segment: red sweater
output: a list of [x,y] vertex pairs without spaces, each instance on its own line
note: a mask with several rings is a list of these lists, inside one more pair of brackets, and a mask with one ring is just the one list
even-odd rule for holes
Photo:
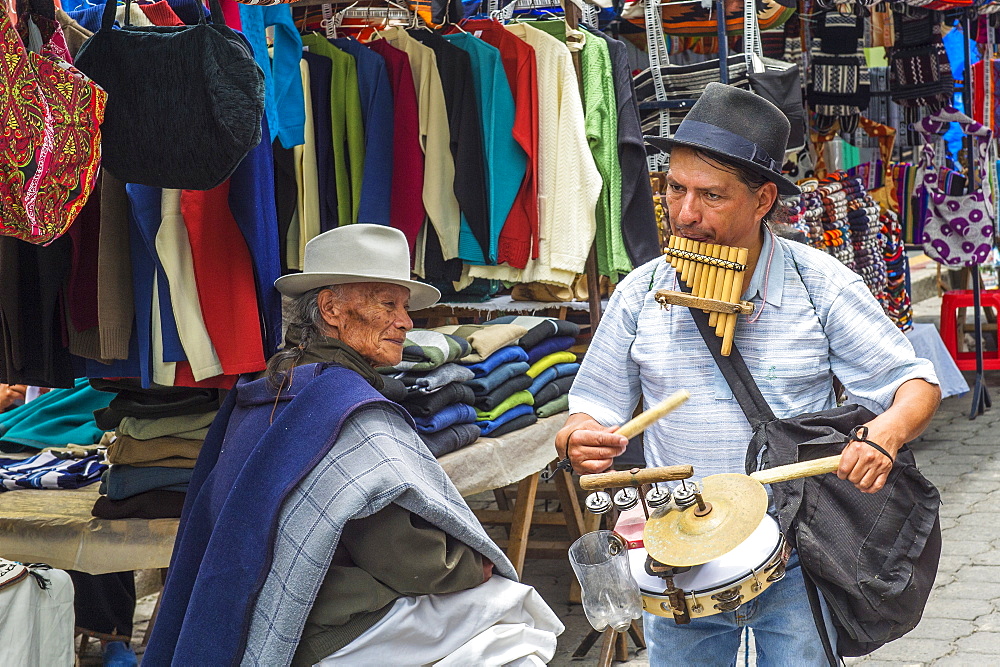
[[414,255],[415,241],[426,217],[422,199],[424,167],[424,157],[420,146],[417,98],[411,68],[406,53],[382,40],[376,40],[366,45],[384,58],[389,76],[394,100],[393,168],[390,207],[391,226],[401,230],[409,242],[411,259]]
[[229,180],[209,191],[183,190],[181,197],[181,209],[189,237],[199,297],[204,321],[226,376],[263,370],[265,365],[260,319],[252,262],[248,247],[229,209]]

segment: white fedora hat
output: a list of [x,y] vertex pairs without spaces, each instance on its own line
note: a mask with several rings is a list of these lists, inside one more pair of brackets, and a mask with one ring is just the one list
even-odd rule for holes
[[358,223],[347,225],[318,235],[306,243],[303,272],[279,277],[273,285],[282,294],[294,298],[318,287],[361,282],[375,282],[395,284],[408,288],[410,292],[409,310],[419,310],[433,305],[440,299],[440,292],[434,287],[410,279],[410,259],[407,239],[400,230],[383,225]]

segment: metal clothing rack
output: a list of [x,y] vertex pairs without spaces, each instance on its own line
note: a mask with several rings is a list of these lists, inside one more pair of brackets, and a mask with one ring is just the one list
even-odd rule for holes
[[[974,315],[974,328],[976,363],[976,371],[969,417],[970,421],[984,413],[992,404],[984,379],[983,342],[982,314],[981,309],[981,284],[979,264],[971,266]],[[964,12],[962,19],[964,35],[964,67],[962,96],[966,114],[971,114],[972,106],[971,78],[972,72],[970,40],[973,10]],[[968,186],[970,193],[976,186],[973,166],[974,156],[974,144],[971,136],[964,139],[967,153]]]

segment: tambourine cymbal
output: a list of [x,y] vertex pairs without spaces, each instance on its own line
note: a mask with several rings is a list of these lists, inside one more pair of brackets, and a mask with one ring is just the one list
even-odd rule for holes
[[768,502],[766,490],[759,482],[745,475],[737,474],[720,474],[707,477],[701,483],[702,498],[711,505],[711,511],[705,516],[696,516],[697,504],[681,510],[672,505],[655,510],[647,520],[644,531],[644,547],[654,560],[670,566],[683,567],[704,564],[729,552],[747,539],[759,525],[767,509]]

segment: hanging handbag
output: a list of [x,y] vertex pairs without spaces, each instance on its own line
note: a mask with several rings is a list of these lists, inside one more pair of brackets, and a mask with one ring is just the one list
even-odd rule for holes
[[[913,453],[905,444],[899,451],[883,488],[874,494],[861,493],[851,484],[829,474],[769,485],[781,531],[798,552],[815,622],[831,665],[839,664],[827,635],[815,589],[823,593],[837,630],[837,656],[863,656],[912,630],[919,621],[934,582],[941,551],[938,490],[918,471]],[[753,435],[746,454],[746,472],[839,454],[849,444],[858,440],[874,446],[859,429],[876,416],[863,406],[853,405],[777,420],[735,346],[728,357],[721,354],[721,341],[702,310],[691,309],[692,317],[751,426]]]
[[29,22],[35,23],[44,42],[40,53],[29,52],[5,11],[0,13],[0,78],[0,131],[4,138],[0,143],[0,234],[36,244],[47,245],[67,230],[92,192],[100,163],[100,126],[104,113],[106,97],[104,92],[69,64],[64,40],[57,24],[43,16],[29,15],[26,6],[20,6],[19,21],[27,34]]
[[[916,123],[915,128],[923,137],[925,141],[917,167],[917,188],[926,203],[920,240],[927,255],[939,263],[951,266],[971,266],[983,263],[993,246],[995,215],[991,192],[988,188],[989,145],[992,137],[991,130],[950,106]],[[969,172],[976,174],[975,181],[978,189],[963,195],[949,194],[935,159],[934,142],[949,128],[949,122],[956,122],[970,138],[975,148],[974,165],[969,165]]]
[[[162,188],[208,190],[224,182],[261,138],[261,120],[264,109],[264,75],[254,60],[249,45],[225,24],[219,0],[211,0],[211,23],[206,23],[203,13],[198,24],[191,26],[135,26],[127,23],[120,29],[113,29],[117,1],[106,0],[101,29],[83,44],[77,56],[76,64],[109,94],[103,133],[103,165],[120,181]],[[125,17],[129,16],[131,0],[126,0]]]
[[892,100],[903,107],[925,107],[935,111],[949,104],[954,90],[954,84],[948,58],[940,36],[935,36],[933,42],[915,46],[903,46],[893,47],[889,53],[890,76],[889,85]]
[[754,93],[772,103],[782,111],[791,124],[786,151],[796,153],[805,147],[807,135],[805,115],[800,77],[798,65],[764,57],[755,0],[744,0],[744,53],[750,86]]

